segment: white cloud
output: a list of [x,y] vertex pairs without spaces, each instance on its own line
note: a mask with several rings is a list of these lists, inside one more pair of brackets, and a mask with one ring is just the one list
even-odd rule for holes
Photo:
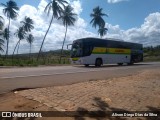
[[127,0],[107,0],[108,3],[116,3],[124,1],[129,1]]
[[78,14],[79,16],[80,14],[83,10],[81,6],[81,4],[79,0],[77,0],[72,2],[71,1],[71,5],[74,9],[74,13]]
[[141,43],[145,46],[154,45],[152,46],[159,45],[160,45],[160,23],[159,19],[160,17],[160,13],[158,12],[154,13],[152,13],[147,17],[146,17],[143,24],[138,28],[133,28],[126,30],[122,30],[119,25],[112,26],[112,25],[107,23],[106,26],[109,30],[107,35],[104,37],[112,37],[125,40],[127,41]]

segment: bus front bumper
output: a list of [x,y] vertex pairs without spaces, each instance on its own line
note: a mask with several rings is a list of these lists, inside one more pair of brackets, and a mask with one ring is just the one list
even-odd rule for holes
[[71,58],[70,60],[72,65],[73,64],[79,65],[83,64],[83,60],[79,58]]

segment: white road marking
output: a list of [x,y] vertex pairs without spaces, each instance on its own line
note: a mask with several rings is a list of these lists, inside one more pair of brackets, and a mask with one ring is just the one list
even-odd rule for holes
[[69,74],[80,73],[90,72],[99,71],[105,71],[103,70],[91,70],[87,71],[83,71],[71,72],[57,73],[52,74],[48,74],[34,75],[20,76],[6,77],[0,77],[0,79],[8,79],[21,78],[34,77],[46,76],[59,75]]
[[[71,74],[78,73],[93,72],[98,72],[107,70],[111,71],[110,70],[125,69],[134,68],[134,66],[127,66],[123,67],[118,67],[114,68],[116,67],[108,69],[104,68],[96,70],[95,69],[93,70],[94,69],[86,70],[71,72],[66,72],[60,73],[46,74],[32,75],[19,76],[5,77],[0,77],[0,79],[8,79],[21,78],[34,77],[47,76],[58,75]],[[148,66],[144,66],[142,67],[146,67]]]

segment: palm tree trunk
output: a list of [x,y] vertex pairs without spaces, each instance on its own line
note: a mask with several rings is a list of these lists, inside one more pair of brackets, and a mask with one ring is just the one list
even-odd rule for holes
[[13,61],[13,57],[16,49],[20,41],[21,40],[19,40],[16,45],[13,52],[12,57],[12,63]]
[[66,37],[67,33],[67,27],[69,26],[66,25],[65,37],[64,38],[61,51],[60,58],[59,64],[60,62],[61,64],[61,57],[63,53],[63,49]]
[[[7,40],[7,45],[5,59],[8,55],[8,51],[9,41],[9,36]],[[10,18],[9,16],[9,20],[8,31],[7,32],[9,32],[10,24]],[[8,33],[8,34],[9,34],[10,33]]]
[[20,42],[20,40],[19,40],[16,45],[14,49],[13,54],[13,56],[17,47]]
[[37,61],[38,61],[40,54],[41,51],[44,43],[44,41],[48,33],[52,23],[54,16],[52,13],[52,17],[48,28],[43,39],[39,52],[37,57]]
[[20,40],[19,43],[17,46],[17,56],[18,54],[20,44]]
[[31,57],[31,43],[30,45],[30,49],[29,56],[29,60]]

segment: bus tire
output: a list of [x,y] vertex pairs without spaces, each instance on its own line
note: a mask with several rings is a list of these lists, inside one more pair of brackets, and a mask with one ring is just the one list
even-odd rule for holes
[[89,67],[89,64],[85,64],[85,67]]
[[131,62],[129,63],[126,64],[128,65],[133,65],[135,63]]
[[122,63],[116,63],[120,66],[122,66],[124,64]]
[[98,58],[99,59],[96,59],[95,65],[96,67],[100,67],[102,64],[102,59]]

